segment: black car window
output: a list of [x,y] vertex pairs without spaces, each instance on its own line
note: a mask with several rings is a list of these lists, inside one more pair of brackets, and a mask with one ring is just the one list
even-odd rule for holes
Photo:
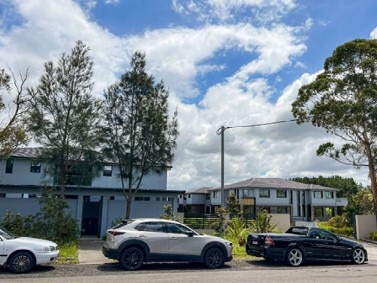
[[186,227],[182,225],[171,223],[166,223],[168,230],[169,233],[184,234],[191,232],[193,231],[191,230]]
[[329,240],[336,240],[336,236],[329,232],[322,230],[318,230],[319,237],[320,239]]
[[163,224],[160,222],[143,222],[136,226],[135,229],[139,231],[156,232],[165,232]]

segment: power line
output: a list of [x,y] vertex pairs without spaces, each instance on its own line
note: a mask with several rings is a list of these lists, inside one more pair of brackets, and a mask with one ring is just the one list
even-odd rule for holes
[[271,122],[256,124],[243,125],[233,126],[229,126],[227,127],[223,126],[218,129],[216,133],[219,135],[221,135],[226,129],[239,128],[256,127],[269,125],[273,125],[277,124],[293,122],[299,120],[297,119],[292,119],[290,120],[283,120],[279,121]]

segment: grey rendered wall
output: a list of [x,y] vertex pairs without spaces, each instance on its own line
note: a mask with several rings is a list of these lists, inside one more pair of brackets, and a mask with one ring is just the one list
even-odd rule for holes
[[355,217],[356,239],[368,239],[369,237],[370,232],[375,232],[377,231],[377,227],[376,216],[374,215],[356,215]]
[[[37,199],[35,198],[24,199],[18,198],[0,198],[0,219],[4,216],[8,210],[13,214],[19,214],[22,216],[34,215],[40,210],[40,206]],[[69,210],[72,216],[75,217],[77,208],[77,200],[71,199],[67,200],[69,206]]]
[[[130,218],[158,218],[164,214],[164,210],[163,206],[169,203],[154,201],[132,201],[131,213]],[[104,228],[109,228],[114,220],[125,217],[125,210],[126,204],[125,200],[108,200],[107,211],[107,216],[106,223],[103,223],[102,226]],[[105,230],[101,229],[102,234],[104,234]]]

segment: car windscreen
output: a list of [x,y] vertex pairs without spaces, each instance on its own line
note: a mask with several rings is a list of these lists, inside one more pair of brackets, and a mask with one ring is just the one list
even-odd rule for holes
[[1,227],[0,230],[0,235],[4,238],[10,240],[8,239],[12,239],[16,238],[16,236],[10,232],[6,230],[7,229]]

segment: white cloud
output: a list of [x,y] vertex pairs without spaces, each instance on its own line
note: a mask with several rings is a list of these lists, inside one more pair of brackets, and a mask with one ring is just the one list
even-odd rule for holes
[[268,23],[279,19],[289,11],[296,7],[295,0],[271,0],[267,1],[263,0],[194,0],[187,1],[179,0],[173,0],[173,9],[178,13],[186,15],[193,14],[195,15],[197,20],[200,21],[213,22],[219,20],[223,22],[234,20],[235,15],[245,15],[246,18],[256,20],[261,23]]
[[[288,83],[282,94],[275,103],[271,98],[276,94],[269,81],[268,74],[276,74],[289,65],[298,64],[296,59],[307,49],[299,34],[310,26],[310,21],[305,22],[302,27],[295,28],[279,23],[265,27],[248,23],[205,25],[196,29],[183,27],[166,29],[149,30],[142,34],[132,36],[117,37],[91,20],[76,2],[65,0],[57,1],[15,0],[15,10],[22,20],[20,25],[10,27],[0,26],[0,62],[18,72],[30,65],[31,83],[39,80],[44,62],[57,59],[62,52],[69,53],[76,40],[81,40],[91,48],[90,54],[94,60],[96,89],[98,95],[127,69],[130,58],[135,51],[145,52],[149,70],[158,80],[163,79],[171,94],[170,101],[172,108],[178,107],[180,133],[175,161],[168,180],[169,189],[185,189],[206,186],[216,186],[220,184],[220,137],[215,133],[219,127],[255,124],[293,119],[290,108],[300,86],[313,80],[315,75],[305,74],[292,83]],[[225,133],[225,171],[226,183],[259,176],[288,178],[296,176],[325,175],[329,172],[343,172],[347,177],[350,169],[326,158],[316,157],[315,151],[319,144],[328,139],[323,130],[307,125],[298,126],[294,122],[272,126],[228,129]],[[226,17],[227,13],[233,13],[241,7],[258,7],[270,2],[278,16],[294,7],[294,1],[258,1],[209,1],[205,7],[201,1],[173,1],[173,6],[183,14],[193,11],[197,13],[210,9],[215,9],[218,17]],[[226,63],[216,64],[214,58],[229,51],[251,57],[230,75],[201,93],[196,85],[198,76],[212,72],[220,72],[229,68]],[[184,104],[186,98],[200,98],[197,104]],[[376,28],[371,36],[376,36]],[[96,1],[90,1],[94,6]]]
[[115,80],[115,74],[123,71],[124,61],[127,57],[124,53],[123,47],[119,38],[117,38],[104,29],[89,20],[78,4],[68,0],[54,1],[42,1],[34,0],[26,1],[18,0],[14,2],[15,8],[23,19],[23,23],[18,26],[13,26],[9,31],[1,30],[0,47],[0,61],[4,66],[8,66],[15,70],[24,70],[30,66],[30,81],[36,81],[40,76],[44,63],[49,60],[56,61],[63,52],[69,53],[77,40],[82,40],[85,44],[91,48],[90,56],[95,60],[95,71],[96,91],[101,94],[104,87]]
[[371,32],[370,37],[372,38],[377,39],[377,27]]

